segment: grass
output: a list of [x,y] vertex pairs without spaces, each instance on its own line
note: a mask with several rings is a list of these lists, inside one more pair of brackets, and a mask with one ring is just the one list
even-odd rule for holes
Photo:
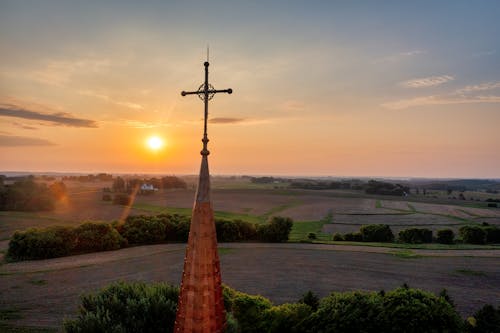
[[264,214],[260,216],[264,221],[264,222],[267,221],[268,218],[280,212],[290,208],[299,206],[303,203],[302,202],[298,200],[294,200],[289,203],[277,206],[273,208]]
[[58,329],[52,328],[47,328],[31,327],[21,326],[19,327],[8,324],[7,321],[11,320],[22,319],[21,310],[18,308],[10,307],[0,309],[0,332],[5,333],[54,333],[58,331]]
[[406,259],[414,259],[424,257],[421,255],[419,255],[410,250],[406,249],[405,250],[401,250],[391,251],[392,252],[390,253],[399,258]]
[[294,222],[289,237],[289,241],[294,242],[302,241],[304,240],[308,240],[307,235],[310,233],[315,233],[318,241],[328,241],[331,235],[322,233],[321,230],[326,221],[323,220],[321,221],[308,221]]
[[485,275],[487,274],[482,271],[478,271],[467,269],[459,269],[455,271],[456,273],[469,276],[487,276]]
[[375,204],[375,208],[383,208],[380,200],[376,200]]
[[228,248],[220,247],[218,249],[218,254],[220,255],[224,255],[232,253],[236,250],[232,248]]

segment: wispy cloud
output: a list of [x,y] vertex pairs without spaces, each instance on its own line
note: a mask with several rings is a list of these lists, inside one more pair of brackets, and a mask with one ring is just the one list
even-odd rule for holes
[[0,116],[19,118],[33,120],[37,120],[51,123],[51,124],[64,126],[77,127],[86,127],[93,128],[98,127],[96,122],[92,120],[80,118],[75,117],[68,113],[63,112],[51,113],[44,113],[36,111],[20,108],[14,105],[0,104]]
[[475,53],[471,56],[475,57],[482,57],[489,56],[493,55],[497,53],[496,50],[486,50],[488,51],[483,51]]
[[414,79],[402,82],[401,85],[412,88],[417,88],[435,86],[454,80],[454,77],[450,75],[444,75],[440,76],[433,76],[421,78]]
[[433,95],[431,96],[426,96],[409,99],[405,99],[386,103],[382,104],[382,106],[388,109],[396,110],[403,109],[420,106],[436,105],[459,104],[484,103],[500,103],[500,96],[476,96],[468,97],[448,95],[441,96],[437,95]]
[[216,124],[228,124],[241,123],[245,121],[245,119],[244,118],[240,118],[218,117],[219,118],[215,118],[209,119],[209,123]]
[[427,51],[421,50],[409,50],[411,51],[406,51],[393,54],[384,57],[378,58],[373,61],[373,63],[377,63],[392,62],[398,61],[403,59],[427,53]]
[[5,147],[31,146],[51,146],[56,145],[48,140],[38,138],[26,137],[22,136],[4,135],[0,135],[0,146]]
[[126,107],[131,109],[140,110],[145,108],[142,105],[135,103],[127,101],[120,101],[113,99],[110,97],[106,95],[98,93],[89,90],[85,90],[83,91],[79,91],[77,92],[81,95],[87,96],[94,97],[113,104]]
[[463,88],[459,89],[454,92],[457,94],[463,94],[480,91],[492,90],[500,88],[500,82],[486,82],[488,83],[484,83],[476,85],[469,85]]
[[16,122],[11,123],[15,126],[16,126],[23,129],[32,130],[36,130],[39,128],[31,126],[24,124]]

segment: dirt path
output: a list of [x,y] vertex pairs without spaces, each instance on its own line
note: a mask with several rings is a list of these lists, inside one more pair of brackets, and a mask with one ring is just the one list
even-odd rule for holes
[[[309,289],[323,297],[334,291],[363,290],[389,290],[405,284],[437,293],[445,287],[456,302],[458,310],[464,315],[469,315],[488,302],[497,306],[500,298],[500,280],[499,251],[492,250],[446,251],[412,250],[423,257],[411,258],[402,258],[392,254],[399,249],[358,246],[343,246],[312,244],[225,243],[219,245],[224,249],[220,255],[224,282],[234,288],[252,294],[261,294],[276,303],[293,302]],[[12,320],[11,324],[43,327],[61,327],[62,319],[76,315],[80,293],[92,292],[116,280],[166,281],[177,285],[180,281],[183,263],[185,244],[163,244],[129,248],[121,250],[46,260],[4,264],[0,266],[0,310],[12,309],[18,310],[21,318]]]

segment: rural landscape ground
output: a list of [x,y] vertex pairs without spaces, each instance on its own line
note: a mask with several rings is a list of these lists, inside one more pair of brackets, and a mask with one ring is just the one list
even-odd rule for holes
[[[333,291],[394,289],[406,282],[409,286],[436,292],[446,288],[464,317],[470,315],[484,304],[500,305],[500,245],[454,245],[428,244],[422,245],[334,242],[330,236],[337,232],[344,233],[357,231],[361,225],[379,223],[389,224],[394,233],[409,227],[424,227],[434,230],[449,228],[457,232],[459,226],[486,223],[500,226],[500,209],[486,207],[482,201],[452,199],[445,193],[435,191],[422,195],[412,194],[406,197],[367,195],[361,191],[347,190],[310,190],[292,189],[283,184],[255,184],[244,178],[214,177],[212,198],[217,217],[264,223],[270,216],[279,215],[294,218],[294,226],[290,236],[292,243],[280,244],[252,243],[220,243],[220,253],[224,283],[244,292],[266,296],[276,303],[295,301],[309,289],[323,297]],[[10,326],[35,327],[58,331],[64,318],[76,315],[80,293],[92,291],[118,280],[167,281],[176,284],[180,282],[185,244],[161,244],[45,260],[8,263],[2,259],[0,266],[0,317]],[[122,219],[130,214],[157,214],[163,212],[190,214],[194,196],[194,178],[186,189],[159,191],[151,195],[138,195],[130,208],[102,201],[102,187],[109,187],[111,183],[97,182],[87,183],[67,182],[69,194],[67,200],[59,203],[55,211],[38,213],[18,212],[0,212],[0,256],[5,255],[9,238],[15,230],[53,225],[77,225],[87,220],[109,221]],[[500,197],[499,195],[480,192],[463,192],[466,198]],[[309,232],[314,232],[322,244],[304,243]]]

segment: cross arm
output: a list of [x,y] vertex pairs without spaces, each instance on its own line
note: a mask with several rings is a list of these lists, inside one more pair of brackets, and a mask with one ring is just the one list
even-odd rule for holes
[[181,94],[183,96],[194,94],[199,94],[199,93],[198,91],[194,91],[190,92],[182,91]]
[[[225,93],[232,94],[232,92],[233,92],[231,88],[227,89],[221,90],[208,90],[207,93],[210,94],[221,93]],[[204,90],[201,90],[197,91],[192,91],[190,92],[182,91],[181,94],[183,96],[195,94],[199,95],[200,94],[204,94],[205,92]]]

